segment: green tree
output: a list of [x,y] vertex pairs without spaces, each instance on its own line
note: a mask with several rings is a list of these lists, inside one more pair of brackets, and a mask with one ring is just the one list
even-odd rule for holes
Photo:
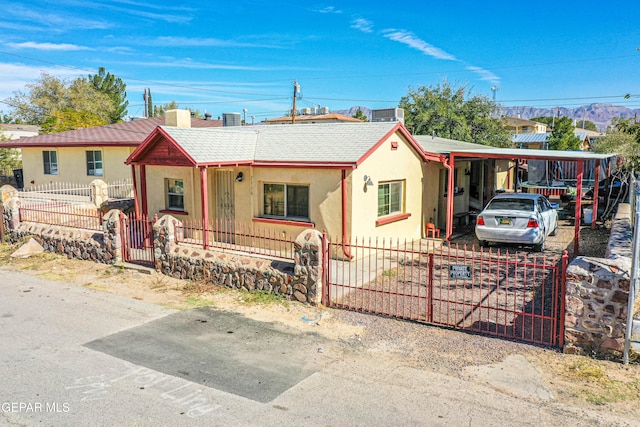
[[126,85],[121,78],[118,78],[106,71],[105,67],[100,67],[97,74],[92,75],[88,75],[88,80],[97,91],[108,96],[113,104],[113,109],[110,116],[110,123],[114,123],[121,122],[128,112],[127,108],[129,103],[126,99],[127,95],[126,90]]
[[362,111],[359,107],[358,110],[356,112],[352,117],[360,120],[364,122],[369,122],[368,118],[367,117]]
[[95,113],[85,110],[75,110],[70,108],[66,108],[62,110],[53,112],[51,116],[41,125],[41,133],[55,133],[84,128],[88,128],[101,126],[109,124],[108,118],[101,117]]
[[539,116],[541,117],[536,117],[529,120],[541,123],[546,124],[548,128],[552,128],[555,118],[551,116]]
[[18,122],[41,125],[53,116],[54,112],[70,109],[90,112],[105,120],[109,123],[113,112],[113,104],[109,96],[96,90],[87,79],[79,78],[70,82],[47,74],[42,72],[40,80],[26,85],[28,91],[24,92],[19,91],[7,100],[8,104],[14,108],[13,115],[14,120]]
[[170,102],[165,104],[161,106],[153,106],[153,115],[150,115],[150,117],[160,117],[165,115],[166,111],[174,109],[179,109],[179,107],[176,101],[172,101]]
[[554,127],[548,140],[548,148],[552,150],[559,150],[563,151],[568,150],[580,150],[581,146],[581,139],[575,135],[575,128],[573,125],[573,120],[568,117],[561,117],[555,119]]
[[596,132],[598,132],[598,130],[596,124],[591,121],[587,120],[581,120],[577,121],[577,124],[580,128]]
[[454,87],[447,80],[434,86],[422,86],[416,89],[410,87],[407,95],[401,98],[399,106],[405,110],[405,123],[407,127],[412,128],[416,135],[433,134],[441,137],[500,147],[511,147],[510,135],[498,119],[492,116],[497,107],[488,97],[472,94],[465,85]]
[[[20,152],[18,149],[8,148],[0,148],[0,175],[9,175],[13,169],[17,169],[23,166],[22,164]],[[0,141],[4,141],[9,139],[1,129],[0,132]]]
[[598,153],[616,153],[621,159],[622,167],[630,171],[636,171],[640,170],[640,123],[636,123],[632,118],[626,119],[619,117],[614,117],[611,124],[608,128],[605,136],[595,139],[594,146],[594,151]]

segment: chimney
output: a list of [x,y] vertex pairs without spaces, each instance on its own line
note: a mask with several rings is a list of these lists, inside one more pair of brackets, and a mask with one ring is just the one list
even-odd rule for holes
[[191,118],[190,111],[185,109],[183,110],[177,109],[172,110],[167,110],[165,114],[165,125],[168,126],[187,128],[191,128]]

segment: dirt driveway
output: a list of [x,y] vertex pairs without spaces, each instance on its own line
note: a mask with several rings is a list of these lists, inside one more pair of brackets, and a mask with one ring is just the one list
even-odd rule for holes
[[[591,229],[591,225],[584,225],[580,227],[579,255],[593,257],[604,257],[611,230],[611,222],[603,223],[597,222],[595,229]],[[575,229],[573,220],[560,219],[558,223],[558,234],[555,236],[548,236],[543,254],[550,255],[556,254],[561,255],[565,249],[568,251],[570,259],[576,257],[573,253]],[[453,233],[452,244],[461,246],[465,245],[470,246],[474,245],[478,248],[479,243],[475,235],[474,228],[474,224],[463,226],[456,226]],[[531,247],[516,245],[508,245],[491,245],[492,250],[502,250],[537,253]]]

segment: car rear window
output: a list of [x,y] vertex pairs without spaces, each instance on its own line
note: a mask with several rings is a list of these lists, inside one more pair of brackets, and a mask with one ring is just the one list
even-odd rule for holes
[[511,198],[503,198],[499,199],[496,199],[490,202],[486,209],[489,210],[506,210],[525,211],[529,212],[534,210],[534,201],[532,200]]

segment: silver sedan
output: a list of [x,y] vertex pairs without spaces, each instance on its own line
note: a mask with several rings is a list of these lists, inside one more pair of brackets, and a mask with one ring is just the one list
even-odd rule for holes
[[557,212],[545,196],[539,194],[517,193],[503,193],[494,197],[477,217],[475,229],[476,236],[483,247],[491,242],[508,243],[527,245],[533,245],[535,251],[544,251],[545,241],[548,235],[557,235],[558,219]]

